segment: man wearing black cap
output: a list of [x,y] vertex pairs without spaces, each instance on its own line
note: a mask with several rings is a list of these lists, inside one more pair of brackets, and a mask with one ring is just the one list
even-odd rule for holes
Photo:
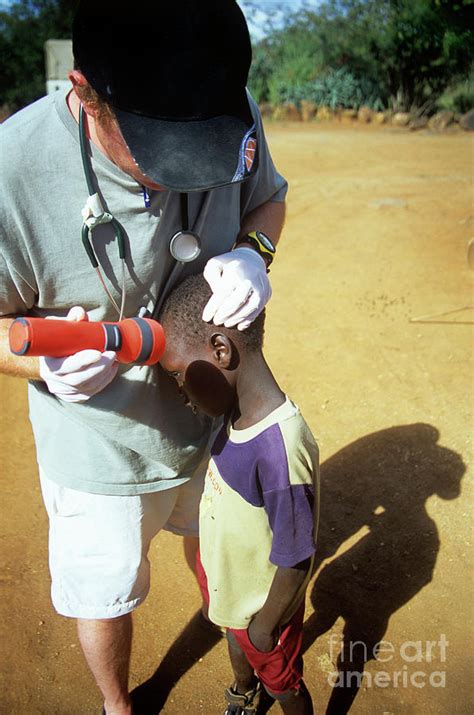
[[158,368],[117,365],[114,352],[82,351],[65,359],[14,357],[8,350],[7,330],[14,315],[66,316],[71,320],[115,320],[140,314],[155,315],[167,292],[187,275],[204,270],[213,292],[202,319],[245,329],[261,311],[271,294],[268,274],[284,219],[285,180],[276,172],[267,148],[257,107],[245,89],[251,59],[250,40],[243,15],[234,0],[150,0],[134,4],[103,0],[81,0],[73,27],[73,45],[76,67],[70,75],[74,90],[41,99],[2,124],[0,155],[3,188],[0,203],[0,323],[3,335],[0,365],[5,373],[29,378],[30,414],[36,442],[42,489],[50,520],[50,561],[53,602],[58,613],[78,619],[80,640],[88,662],[102,692],[108,715],[132,712],[128,691],[128,670],[131,642],[131,612],[145,599],[149,586],[148,546],[161,527],[183,536],[189,562],[196,546],[197,509],[213,422],[187,408],[173,381]]

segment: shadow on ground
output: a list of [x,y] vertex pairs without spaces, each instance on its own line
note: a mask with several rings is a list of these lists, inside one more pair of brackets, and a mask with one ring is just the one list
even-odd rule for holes
[[[437,527],[426,510],[427,499],[433,495],[449,501],[458,497],[465,465],[457,453],[438,444],[439,431],[427,423],[393,427],[364,437],[341,450],[323,464],[321,471],[321,521],[318,544],[318,567],[325,558],[331,560],[318,572],[310,593],[310,600],[315,610],[304,626],[304,652],[319,637],[331,629],[340,616],[344,621],[343,642],[334,644],[338,672],[326,711],[328,715],[342,715],[348,712],[357,694],[365,662],[373,658],[373,648],[384,636],[391,616],[431,581],[440,545]],[[343,543],[357,534],[356,542],[344,549]],[[411,640],[414,634],[406,633],[406,640]]]
[[[156,715],[160,713],[172,690],[181,677],[201,658],[217,644],[223,637],[222,633],[211,625],[205,623],[199,610],[190,620],[168,651],[153,675],[132,692],[132,698],[135,715]],[[264,692],[257,715],[265,715],[274,703],[273,699]],[[231,672],[229,663],[229,677]]]
[[[384,636],[391,615],[412,598],[431,581],[440,544],[436,525],[427,513],[426,501],[433,494],[447,500],[458,498],[465,465],[458,454],[438,444],[439,432],[427,423],[388,428],[364,437],[342,449],[321,466],[321,520],[315,574],[324,560],[329,560],[318,573],[311,589],[310,599],[315,611],[305,623],[303,651],[307,651],[317,638],[331,629],[340,616],[345,620],[343,643],[335,643],[339,672],[326,711],[328,715],[342,715],[348,712],[357,694],[360,678],[346,678],[348,673],[363,674],[365,662],[373,657],[373,648]],[[221,639],[221,634],[203,623],[202,617],[197,612],[168,651],[152,677],[132,692],[136,715],[153,715],[160,712],[171,691],[181,677]],[[273,703],[265,699],[260,714],[266,713]],[[357,535],[355,542],[346,549],[343,544]]]
[[211,625],[205,623],[199,610],[191,619],[171,646],[153,675],[145,682],[133,690],[132,697],[135,715],[154,715],[160,712],[173,688],[180,679],[190,668],[222,639],[222,633]]

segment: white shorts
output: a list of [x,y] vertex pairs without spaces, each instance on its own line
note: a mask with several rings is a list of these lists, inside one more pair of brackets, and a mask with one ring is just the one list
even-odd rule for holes
[[50,480],[40,468],[40,478],[44,501],[50,521],[49,540],[49,563],[52,580],[51,592],[53,605],[58,613],[65,616],[87,619],[106,619],[121,616],[135,609],[146,598],[150,584],[150,565],[147,556],[151,540],[162,528],[180,535],[197,536],[199,504],[207,463],[203,463],[191,480],[182,485],[161,491],[137,496],[110,496],[86,493],[63,487]]

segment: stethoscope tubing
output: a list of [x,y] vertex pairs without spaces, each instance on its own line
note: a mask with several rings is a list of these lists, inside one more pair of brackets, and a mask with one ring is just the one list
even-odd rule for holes
[[[191,262],[197,258],[201,251],[201,243],[199,235],[193,230],[189,229],[189,216],[188,193],[180,193],[181,224],[183,228],[174,234],[170,240],[169,247],[170,253],[175,262],[169,274],[164,287],[161,291],[152,312],[153,316],[157,315],[169,290],[186,263]],[[119,257],[121,261],[122,271],[121,305],[119,306],[105,283],[98,260],[93,247],[91,238],[93,229],[84,222],[81,231],[81,240],[88,257],[109,300],[119,314],[119,320],[123,319],[126,297],[125,267],[126,257],[126,244],[123,229],[113,215],[107,214],[106,222],[112,224],[117,242]],[[89,142],[86,135],[85,118],[85,112],[81,103],[79,111],[79,131],[81,158],[89,196],[93,198],[97,193],[93,179],[92,165],[88,149]],[[184,253],[179,253],[179,244],[186,244]]]

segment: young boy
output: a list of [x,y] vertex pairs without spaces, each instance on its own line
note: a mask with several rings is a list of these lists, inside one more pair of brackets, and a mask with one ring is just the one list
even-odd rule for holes
[[279,702],[285,715],[311,715],[313,711],[311,698],[302,679],[301,643],[305,592],[310,576],[315,547],[319,502],[318,479],[318,448],[310,431],[298,409],[279,388],[262,354],[264,315],[260,315],[245,332],[205,323],[200,317],[212,291],[201,274],[188,278],[175,289],[165,303],[160,318],[168,343],[160,366],[176,380],[188,404],[214,417],[226,416],[211,450],[211,457],[200,507],[200,553],[197,558],[198,579],[213,623],[226,628],[230,660],[234,673],[234,685],[226,691],[228,703],[225,715],[250,715],[256,713],[262,684],[270,695]]

